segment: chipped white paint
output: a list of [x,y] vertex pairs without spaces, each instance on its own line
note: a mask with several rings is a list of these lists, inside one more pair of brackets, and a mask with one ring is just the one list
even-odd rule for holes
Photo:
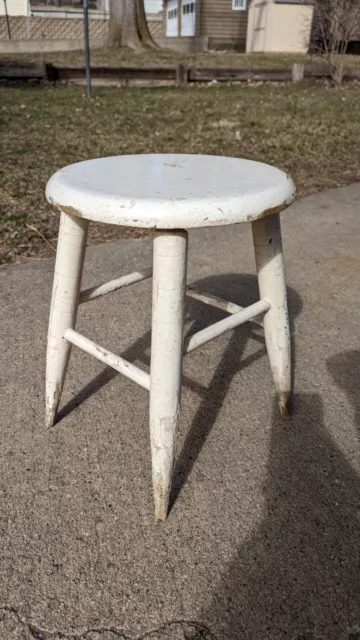
[[46,190],[48,200],[68,213],[92,220],[135,227],[166,229],[180,229],[248,222],[285,208],[293,201],[295,193],[293,182],[285,173],[274,167],[260,163],[242,159],[212,156],[182,155],[163,155],[159,154],[112,157],[86,161],[71,165],[57,172],[49,181]]
[[[274,167],[241,159],[207,156],[177,155],[142,155],[108,158],[78,163],[56,173],[47,184],[47,198],[62,211],[49,328],[47,359],[46,404],[47,425],[53,425],[59,402],[72,343],[150,391],[150,429],[153,481],[156,518],[163,521],[167,515],[180,407],[182,356],[248,320],[264,325],[266,344],[282,415],[288,415],[290,402],[290,343],[280,225],[278,213],[294,200],[294,185],[288,176]],[[252,222],[253,234],[261,300],[247,308],[190,288],[186,290],[187,228],[238,223]],[[151,365],[150,375],[139,368],[93,342],[74,330],[78,305],[152,276],[153,270],[153,299]],[[154,239],[154,265],[108,282],[91,287],[79,293],[85,248],[88,220],[139,227],[159,229]],[[190,337],[183,345],[184,294],[225,311],[231,315]]]
[[152,277],[152,266],[139,271],[135,272],[114,280],[98,285],[96,285],[85,290],[81,291],[79,303],[81,304],[90,301],[107,294],[130,285],[147,279]]
[[150,378],[149,374],[139,368],[121,357],[102,347],[96,343],[90,340],[81,334],[69,328],[65,333],[65,338],[71,343],[99,360],[140,385],[141,386],[148,390],[150,389]]
[[153,302],[152,315],[151,363],[150,382],[150,429],[152,464],[153,484],[155,504],[155,518],[163,521],[167,515],[174,459],[176,438],[179,420],[183,342],[183,326],[187,257],[187,234],[184,230],[158,234],[154,240]]
[[[245,309],[245,308],[237,304],[230,302],[218,297],[208,293],[203,293],[192,287],[188,287],[186,290],[186,295],[203,303],[231,314],[234,314]],[[250,321],[261,326],[263,325],[262,315],[248,319]]]
[[71,344],[64,338],[65,330],[75,327],[82,271],[87,237],[88,221],[76,218],[62,213],[61,216],[54,277],[48,336],[46,371],[46,423],[48,427],[54,424],[56,413],[60,399],[70,353]]
[[278,397],[281,415],[286,418],[290,415],[291,375],[291,358],[290,337],[285,280],[280,219],[280,215],[273,215],[265,219],[253,222],[252,227],[260,295],[262,299],[268,300],[271,304],[269,311],[265,314],[263,322],[267,351]]
[[260,300],[252,305],[213,324],[194,334],[187,339],[184,344],[184,355],[220,336],[228,331],[237,327],[262,313],[265,313],[270,307],[270,303],[265,300]]

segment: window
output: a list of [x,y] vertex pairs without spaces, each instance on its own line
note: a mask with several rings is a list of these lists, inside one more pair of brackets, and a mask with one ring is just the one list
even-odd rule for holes
[[232,9],[235,10],[241,10],[245,11],[247,7],[247,1],[245,0],[232,0]]
[[[30,4],[32,8],[37,8],[41,6],[50,7],[54,9],[69,8],[78,9],[82,10],[83,6],[83,0],[30,0]],[[104,4],[103,0],[89,0],[88,3],[89,9],[93,9],[104,10]]]
[[196,12],[195,11],[195,3],[193,2],[191,3],[190,3],[183,5],[182,10],[183,15]]
[[169,11],[168,12],[168,19],[175,19],[177,16],[177,9],[173,9]]

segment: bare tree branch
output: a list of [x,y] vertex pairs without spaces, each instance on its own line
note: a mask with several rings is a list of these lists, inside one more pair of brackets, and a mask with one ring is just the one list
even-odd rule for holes
[[313,0],[314,11],[313,24],[312,40],[316,49],[323,54],[326,60],[333,80],[336,85],[340,86],[342,82],[344,73],[344,56],[346,52],[350,41],[359,35],[360,27],[360,0]]

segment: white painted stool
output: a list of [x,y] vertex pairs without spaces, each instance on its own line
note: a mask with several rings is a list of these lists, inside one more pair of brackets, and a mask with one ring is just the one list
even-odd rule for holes
[[[174,459],[175,444],[180,411],[181,375],[183,355],[249,320],[263,324],[268,355],[282,416],[287,417],[290,412],[291,377],[290,342],[279,213],[294,200],[295,190],[292,180],[283,172],[265,164],[227,157],[184,155],[135,155],[98,159],[74,164],[59,171],[50,179],[46,191],[47,199],[61,211],[61,215],[48,336],[46,383],[46,420],[48,427],[54,424],[61,395],[72,343],[136,382],[150,391],[150,429],[153,482],[156,520],[164,520],[167,515]],[[261,301],[244,308],[219,298],[186,287],[188,228],[234,224],[251,221]],[[152,338],[150,375],[122,358],[101,347],[74,330],[78,304],[153,276]],[[89,221],[155,229],[153,266],[80,292],[83,265]],[[184,304],[186,295],[228,312],[229,316],[183,341]]]

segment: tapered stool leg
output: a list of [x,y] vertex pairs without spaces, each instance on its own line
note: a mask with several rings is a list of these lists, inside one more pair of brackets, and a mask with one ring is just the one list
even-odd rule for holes
[[86,244],[88,225],[88,221],[63,213],[61,215],[52,296],[48,334],[46,372],[46,426],[54,425],[57,409],[60,401],[65,375],[70,354],[71,344],[64,338],[65,330],[75,327],[82,273]]
[[150,429],[153,485],[155,506],[155,519],[164,521],[167,515],[174,460],[176,438],[178,427],[180,410],[181,378],[183,351],[183,332],[187,255],[187,233],[183,231],[160,232],[154,240],[153,298],[152,315],[151,363],[150,380]]
[[253,238],[260,295],[261,299],[265,299],[271,303],[271,308],[264,314],[264,329],[266,346],[279,403],[281,417],[289,417],[291,413],[291,350],[284,267],[281,231],[279,214],[275,214],[256,221],[252,223]]

